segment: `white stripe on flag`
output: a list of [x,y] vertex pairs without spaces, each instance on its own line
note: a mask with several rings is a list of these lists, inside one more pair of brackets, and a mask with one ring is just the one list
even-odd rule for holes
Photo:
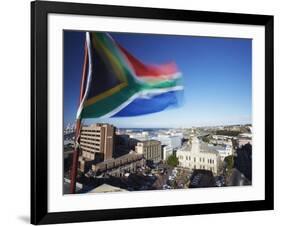
[[107,118],[111,117],[119,112],[131,103],[136,99],[139,98],[148,99],[153,97],[153,96],[161,94],[172,91],[177,91],[182,90],[185,88],[182,86],[177,86],[173,87],[159,89],[149,90],[144,90],[137,93],[136,93],[132,96],[126,101],[110,112],[98,118]]

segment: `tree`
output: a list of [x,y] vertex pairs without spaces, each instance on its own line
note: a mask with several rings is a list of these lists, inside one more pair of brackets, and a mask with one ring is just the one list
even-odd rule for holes
[[239,135],[241,132],[240,131],[236,131],[222,130],[217,130],[216,133],[216,135],[232,136],[234,136],[234,137]]
[[167,160],[167,164],[170,166],[175,167],[179,164],[178,158],[174,155],[170,155]]
[[203,138],[202,136],[202,141],[206,142],[207,143],[211,142],[210,141],[210,140],[209,136],[204,136]]
[[224,162],[226,163],[226,167],[229,171],[230,170],[234,167],[234,156],[232,155],[225,157]]

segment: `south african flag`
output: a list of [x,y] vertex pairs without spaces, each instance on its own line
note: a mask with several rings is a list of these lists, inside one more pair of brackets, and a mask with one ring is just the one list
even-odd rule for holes
[[171,106],[178,106],[178,95],[183,92],[182,80],[181,73],[179,72],[175,63],[171,63],[160,65],[148,65],[143,63],[131,54],[114,40],[107,32],[86,32],[86,49],[88,53],[86,58],[87,68],[87,77],[85,81],[85,90],[77,114],[77,119],[88,118],[111,117],[125,117],[142,115],[162,111]]

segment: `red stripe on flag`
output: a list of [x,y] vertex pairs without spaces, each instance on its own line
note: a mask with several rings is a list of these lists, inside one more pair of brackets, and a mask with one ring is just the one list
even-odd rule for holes
[[143,63],[135,57],[128,52],[128,51],[118,44],[118,46],[123,53],[126,57],[132,66],[137,76],[142,77],[148,77],[146,76],[157,77],[162,76],[171,77],[175,74],[179,72],[177,67],[175,63],[174,62],[160,65],[148,65]]

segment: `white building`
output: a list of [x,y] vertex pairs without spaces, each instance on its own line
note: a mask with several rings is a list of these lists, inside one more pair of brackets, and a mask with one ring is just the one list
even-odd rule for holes
[[181,147],[182,140],[181,136],[177,135],[160,134],[158,136],[153,138],[154,139],[160,141],[162,145],[170,146],[173,150]]
[[64,134],[68,134],[76,132],[75,131],[76,126],[73,122],[73,124],[68,123],[70,124],[66,124],[68,125],[64,128]]
[[164,161],[168,161],[167,160],[169,157],[170,156],[173,154],[173,150],[171,146],[164,146],[162,150],[162,158]]
[[196,137],[191,136],[191,140],[190,140],[189,144],[178,150],[176,154],[179,161],[179,166],[187,168],[191,170],[196,169],[203,169],[212,171],[215,174],[217,174],[221,165],[221,159],[218,151],[214,150],[208,146],[208,144],[202,142]]
[[228,156],[233,155],[233,149],[232,145],[226,145],[224,146],[214,146],[214,148],[218,151],[221,161],[224,161],[224,158]]
[[135,139],[142,141],[148,140],[149,139],[149,135],[148,132],[136,132],[132,133],[128,133],[130,137],[130,138]]

